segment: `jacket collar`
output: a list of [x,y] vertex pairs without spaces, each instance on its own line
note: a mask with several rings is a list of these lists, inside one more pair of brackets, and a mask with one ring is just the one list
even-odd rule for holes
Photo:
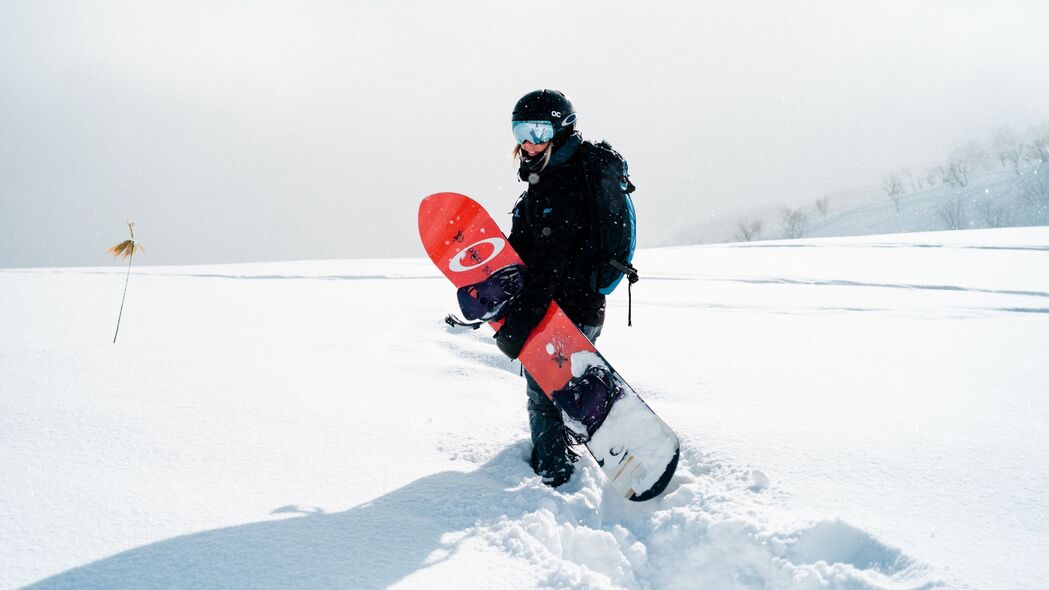
[[[554,146],[552,146],[553,152],[549,162],[543,171],[550,170],[562,166],[570,160],[578,150],[583,140],[582,136],[579,132],[575,132],[558,145],[556,141]],[[540,172],[539,168],[542,167],[542,157],[529,158],[524,155],[521,159],[521,165],[519,171],[519,175],[522,180],[528,180],[529,175],[533,173]]]

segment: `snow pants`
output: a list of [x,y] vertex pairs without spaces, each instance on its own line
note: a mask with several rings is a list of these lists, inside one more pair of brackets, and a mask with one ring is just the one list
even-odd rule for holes
[[[529,373],[525,370],[526,388],[531,436],[533,446],[531,465],[534,471],[543,478],[545,484],[556,487],[568,481],[573,473],[576,456],[569,448],[560,411],[543,391]],[[601,332],[602,326],[577,325],[591,342],[595,342]]]

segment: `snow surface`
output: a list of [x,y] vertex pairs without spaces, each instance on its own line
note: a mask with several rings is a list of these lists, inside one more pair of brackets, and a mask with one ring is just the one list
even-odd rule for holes
[[440,321],[455,305],[454,290],[427,260],[326,261],[135,269],[118,344],[110,344],[124,276],[121,267],[0,271],[0,587],[222,587],[931,588],[1044,588],[1048,586],[1049,395],[1049,228],[1040,227],[640,250],[636,260],[644,279],[634,288],[634,327],[626,328],[626,289],[613,296],[600,350],[682,439],[682,463],[665,496],[639,505],[604,493],[600,470],[588,457],[564,490],[549,490],[529,471],[524,381],[483,330],[456,332]]

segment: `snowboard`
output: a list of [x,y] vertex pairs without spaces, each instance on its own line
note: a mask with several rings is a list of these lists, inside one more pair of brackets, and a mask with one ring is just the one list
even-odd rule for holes
[[[555,302],[551,302],[546,314],[526,340],[518,359],[560,410],[567,430],[574,440],[584,443],[607,477],[609,487],[629,500],[642,501],[656,497],[666,488],[675,471],[679,457],[679,443],[675,434],[622,378]],[[428,196],[420,203],[418,222],[421,239],[429,257],[457,288],[460,307],[467,319],[484,320],[497,331],[503,322],[498,317],[527,279],[527,268],[490,215],[475,201],[463,194],[444,192]]]

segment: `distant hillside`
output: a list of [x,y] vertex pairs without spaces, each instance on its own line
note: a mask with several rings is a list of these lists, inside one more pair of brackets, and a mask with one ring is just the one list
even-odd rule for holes
[[867,204],[838,211],[833,211],[833,202],[828,216],[822,217],[809,213],[810,222],[804,228],[804,236],[823,237],[958,229],[1044,225],[1049,224],[1049,165],[1024,169],[1019,174],[1009,169],[989,172],[975,177],[964,187],[938,186],[900,195],[898,211],[894,201],[884,194]]
[[[752,241],[798,237],[830,237],[960,229],[1049,225],[1049,163],[1020,167],[1019,172],[1007,168],[971,174],[965,186],[942,183],[899,194],[896,201],[885,190],[863,194],[839,194],[827,198],[825,215],[815,205],[794,209],[772,209],[734,217],[726,216],[693,226],[677,234],[670,242],[676,244],[747,241],[743,234],[750,232]],[[793,215],[793,223],[787,223],[787,211]]]

